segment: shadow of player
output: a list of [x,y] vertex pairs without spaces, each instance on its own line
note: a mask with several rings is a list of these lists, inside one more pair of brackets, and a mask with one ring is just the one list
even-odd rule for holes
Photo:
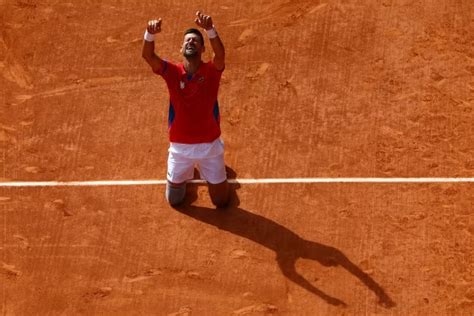
[[338,249],[302,238],[287,228],[269,219],[254,213],[249,212],[239,207],[239,201],[236,191],[240,185],[231,185],[232,197],[230,205],[224,209],[216,209],[191,205],[197,199],[197,184],[193,184],[188,187],[186,202],[175,209],[188,216],[223,230],[250,240],[276,252],[276,260],[282,272],[288,279],[333,305],[346,305],[343,301],[329,295],[316,287],[296,271],[295,266],[297,259],[301,258],[314,260],[325,266],[340,266],[356,277],[372,291],[378,298],[380,304],[388,308],[396,305],[380,285],[351,261]]

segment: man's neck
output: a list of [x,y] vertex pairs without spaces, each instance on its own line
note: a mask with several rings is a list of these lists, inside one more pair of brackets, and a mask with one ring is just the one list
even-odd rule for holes
[[196,73],[202,61],[201,60],[200,56],[197,56],[193,57],[185,58],[183,63],[184,65],[185,70],[188,74],[192,74]]

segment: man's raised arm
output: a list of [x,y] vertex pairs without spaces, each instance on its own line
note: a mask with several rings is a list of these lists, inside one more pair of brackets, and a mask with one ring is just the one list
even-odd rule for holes
[[157,73],[161,72],[163,64],[162,59],[158,57],[155,53],[155,44],[154,40],[157,33],[161,32],[161,17],[157,20],[149,20],[147,28],[144,37],[144,43],[142,52],[142,56],[151,67],[153,72]]
[[225,51],[224,46],[221,40],[214,27],[213,22],[211,17],[202,13],[199,10],[196,15],[195,23],[199,26],[205,29],[210,41],[212,48],[214,52],[214,57],[213,62],[217,70],[222,71],[225,67]]

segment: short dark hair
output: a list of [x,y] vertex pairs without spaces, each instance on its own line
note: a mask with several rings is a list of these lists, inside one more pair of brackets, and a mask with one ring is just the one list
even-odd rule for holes
[[200,39],[202,45],[204,45],[204,39],[202,34],[199,30],[194,28],[189,28],[191,29],[187,29],[184,33],[184,36],[188,34],[196,34]]

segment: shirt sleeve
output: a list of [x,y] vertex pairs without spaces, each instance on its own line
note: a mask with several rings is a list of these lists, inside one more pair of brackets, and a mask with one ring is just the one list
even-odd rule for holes
[[215,81],[220,82],[221,77],[223,72],[225,69],[225,68],[221,70],[217,70],[213,62],[211,61],[209,61],[209,71],[211,74]]
[[161,62],[163,63],[162,68],[160,72],[156,72],[156,74],[160,75],[167,82],[169,82],[175,80],[179,75],[179,71],[178,66],[168,61],[164,60]]
[[225,66],[224,69],[220,70],[217,70],[215,66],[213,61],[211,61],[213,60],[209,61],[210,68],[212,68],[214,72],[221,74],[223,74],[221,73],[225,70]]

